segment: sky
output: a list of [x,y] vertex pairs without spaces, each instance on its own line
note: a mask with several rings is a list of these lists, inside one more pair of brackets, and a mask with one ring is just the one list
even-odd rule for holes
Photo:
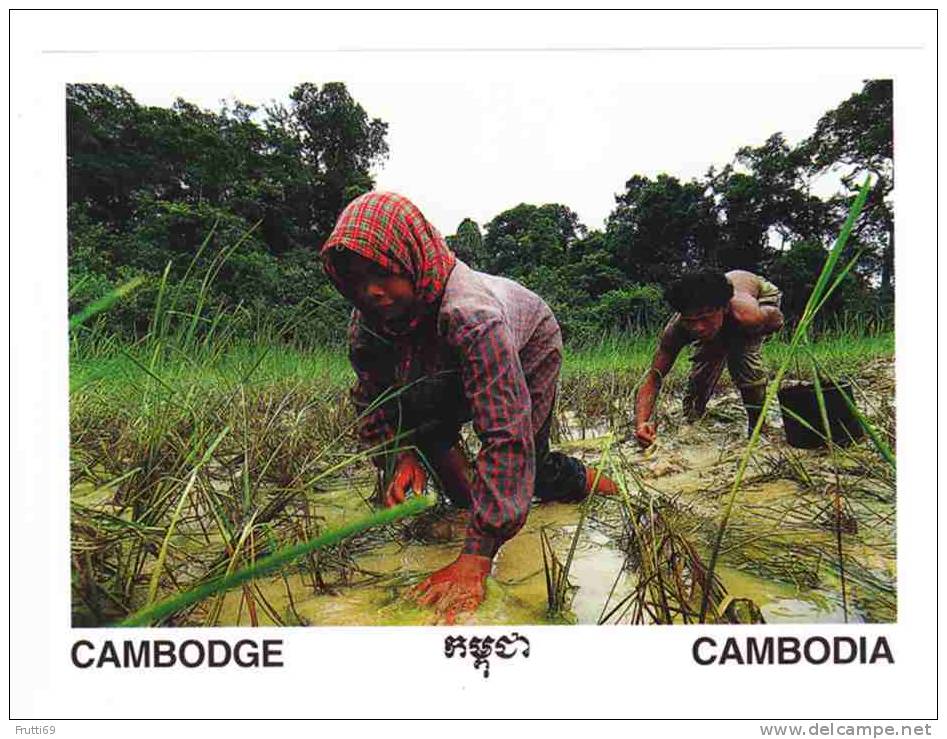
[[[368,114],[388,122],[389,158],[374,172],[378,189],[398,191],[413,200],[442,233],[451,234],[466,216],[482,225],[503,211],[520,203],[562,203],[573,209],[588,228],[602,228],[626,182],[634,173],[652,177],[663,172],[687,180],[729,163],[740,146],[760,144],[778,130],[793,144],[809,135],[821,115],[861,88],[861,76],[744,74],[738,83],[730,75],[710,73],[705,64],[685,74],[649,75],[620,55],[609,58],[594,54],[499,53],[418,58],[363,55],[346,63],[283,65],[271,74],[209,80],[122,79],[120,72],[110,82],[124,86],[140,103],[168,106],[178,97],[216,111],[224,98],[258,105],[286,98],[296,83],[342,81]],[[825,194],[839,186],[836,180],[820,184]],[[389,71],[379,74],[379,61]]]

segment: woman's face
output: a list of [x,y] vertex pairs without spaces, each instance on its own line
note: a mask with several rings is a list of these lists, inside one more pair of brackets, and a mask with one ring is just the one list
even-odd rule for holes
[[351,253],[346,255],[347,263],[343,278],[347,283],[357,307],[360,311],[368,313],[384,322],[397,321],[406,317],[411,313],[415,303],[414,283],[406,275],[389,273],[372,261]]

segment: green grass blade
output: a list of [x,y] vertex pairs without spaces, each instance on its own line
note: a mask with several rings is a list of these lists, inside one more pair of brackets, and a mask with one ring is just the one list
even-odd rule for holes
[[159,322],[161,321],[164,298],[167,287],[167,282],[172,264],[169,260],[162,274],[160,281],[154,310],[152,314],[152,318],[150,330],[149,334],[153,337],[158,335]]
[[158,557],[150,582],[147,603],[152,604],[155,598],[161,574],[163,570],[171,537],[175,530],[182,511],[184,503],[187,499],[196,481],[197,475],[201,467],[209,460],[212,453],[230,430],[225,427],[207,449],[203,457],[193,470],[189,480],[177,503],[160,549]]
[[69,319],[70,331],[80,326],[93,316],[108,310],[116,303],[142,285],[146,280],[142,277],[136,277],[111,290],[107,294],[91,303]]
[[825,434],[825,438],[830,447],[834,441],[832,437],[830,424],[820,377],[819,372],[820,368],[810,353],[810,359],[812,360],[813,378],[813,382],[820,418]]
[[[815,316],[814,310],[820,303],[832,274],[854,225],[867,199],[870,189],[870,177],[866,179],[851,207],[840,234],[828,256],[807,303],[802,317],[795,328],[787,355],[779,367],[774,379],[767,389],[760,413],[738,467],[713,544],[706,579],[708,583],[712,582],[724,535],[731,516],[737,493],[743,481],[750,458],[758,443],[763,423],[789,365],[793,360],[797,349]],[[699,621],[704,623],[709,603],[710,587],[703,589]]]
[[198,470],[194,469],[177,503],[161,545],[155,566],[150,580],[147,600],[148,604],[154,603],[161,575],[162,574],[170,542],[176,527],[185,503],[196,480]]
[[339,527],[312,539],[280,550],[260,560],[256,563],[226,576],[215,579],[156,604],[145,608],[131,615],[117,624],[117,626],[145,626],[158,621],[186,607],[217,593],[230,589],[255,578],[275,572],[304,554],[338,543],[356,534],[371,528],[391,523],[402,518],[416,515],[433,506],[435,502],[431,497],[415,497],[401,504]]
[[832,377],[829,378],[838,390],[846,405],[856,418],[875,446],[878,451],[892,469],[896,469],[896,456],[867,418],[862,414],[848,395],[838,384]]

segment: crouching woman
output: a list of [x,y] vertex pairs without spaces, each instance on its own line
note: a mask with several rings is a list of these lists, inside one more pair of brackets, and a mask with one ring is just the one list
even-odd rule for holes
[[[438,232],[408,199],[393,193],[366,193],[347,206],[321,251],[325,271],[338,290],[354,305],[350,329],[350,358],[358,380],[352,395],[360,415],[359,432],[362,443],[375,448],[388,444],[391,473],[383,499],[388,506],[402,502],[410,491],[422,492],[428,474],[433,471],[453,504],[471,509],[464,545],[456,560],[415,587],[411,593],[421,604],[431,605],[450,622],[458,612],[475,610],[484,599],[484,582],[498,549],[524,525],[534,495],[541,501],[581,501],[591,492],[615,493],[615,484],[575,459],[549,450],[549,433],[562,355],[561,331],[550,309],[537,295],[513,281],[475,271],[457,259]],[[459,429],[469,419],[481,443],[474,470],[468,473],[459,442]],[[399,451],[409,445],[419,450]]]

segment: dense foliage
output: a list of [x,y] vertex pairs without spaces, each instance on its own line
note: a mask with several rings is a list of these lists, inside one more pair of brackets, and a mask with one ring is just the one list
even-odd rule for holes
[[[214,114],[179,99],[170,109],[141,105],[122,88],[78,83],[66,87],[70,308],[75,311],[131,277],[146,276],[146,284],[102,318],[111,329],[132,337],[147,333],[162,280],[176,286],[178,311],[228,312],[237,331],[251,333],[267,330],[299,343],[340,339],[347,308],[323,276],[316,253],[346,202],[373,187],[372,171],[387,158],[387,123],[369,116],[341,83],[300,84],[285,103],[257,108],[235,101]],[[745,268],[765,274],[783,289],[789,319],[798,313],[862,178],[869,172],[877,180],[865,214],[847,249],[863,257],[824,313],[830,318],[852,313],[884,317],[890,308],[894,282],[892,81],[872,80],[820,119],[811,137],[792,147],[776,132],[760,146],[741,148],[731,162],[687,183],[667,174],[629,177],[602,231],[588,230],[565,204],[519,204],[481,226],[466,218],[447,239],[460,257],[479,269],[515,278],[537,291],[552,305],[570,339],[656,326],[668,313],[661,299],[661,284],[691,267]],[[831,171],[841,178],[843,192],[828,199],[811,194],[812,182]],[[203,300],[202,281],[211,265],[217,265],[208,303]],[[214,260],[224,249],[230,254],[222,263]]]

